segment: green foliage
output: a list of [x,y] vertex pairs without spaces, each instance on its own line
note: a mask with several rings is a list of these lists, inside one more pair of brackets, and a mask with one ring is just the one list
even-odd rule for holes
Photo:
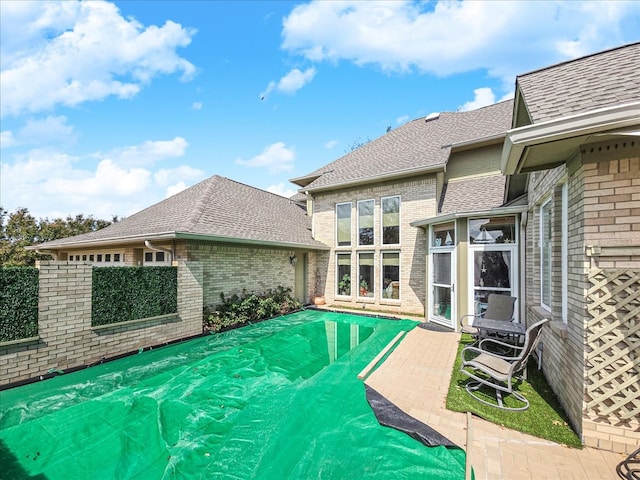
[[36,268],[28,267],[9,267],[0,269],[0,341],[9,341],[32,337],[38,335],[38,304],[39,282],[39,272]]
[[258,321],[278,315],[282,315],[301,308],[300,302],[291,295],[291,289],[279,286],[274,290],[269,290],[262,294],[248,293],[244,289],[241,296],[234,294],[227,298],[222,292],[220,296],[221,302],[216,307],[207,306],[204,310],[204,330],[216,332],[234,326]]
[[[472,337],[468,335],[462,335],[447,397],[446,408],[453,411],[464,412],[470,412],[490,422],[538,437],[581,449],[582,444],[579,438],[568,424],[567,417],[541,371],[536,368],[528,368],[527,379],[520,382],[517,387],[519,392],[529,400],[531,406],[525,411],[506,411],[483,404],[472,398],[466,391],[464,387],[470,378],[460,372],[461,361],[460,356],[461,349],[473,342]],[[510,405],[510,395],[503,394],[503,399],[506,405]],[[493,392],[486,392],[488,396]]]
[[177,268],[165,266],[145,267],[102,267],[93,269],[92,308],[92,326],[97,326],[168,314],[177,313]]
[[74,217],[69,216],[65,219],[59,218],[50,221],[48,218],[36,220],[26,208],[21,208],[10,214],[0,207],[0,266],[34,266],[36,260],[50,259],[50,255],[37,253],[31,250],[25,250],[25,247],[49,241],[95,231],[118,221],[117,215],[110,221],[95,219],[91,216],[86,217],[81,214]]

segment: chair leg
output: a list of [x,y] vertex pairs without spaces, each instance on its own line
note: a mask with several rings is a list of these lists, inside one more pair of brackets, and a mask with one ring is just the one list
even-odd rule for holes
[[[466,384],[465,388],[468,394],[478,401],[486,405],[510,411],[522,411],[528,409],[529,405],[529,401],[519,393],[512,390],[510,393],[513,397],[523,404],[521,407],[508,407],[503,404],[502,391],[484,383],[476,381],[471,381]],[[488,402],[476,393],[483,385],[491,388],[495,391],[496,399],[496,403]]]

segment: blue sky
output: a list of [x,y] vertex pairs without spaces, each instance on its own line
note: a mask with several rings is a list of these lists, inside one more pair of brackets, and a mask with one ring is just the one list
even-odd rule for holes
[[513,96],[515,75],[640,39],[640,2],[608,1],[510,2],[506,1],[440,2],[393,1],[389,2],[149,1],[0,1],[1,206],[10,212],[25,206],[35,216],[52,218],[82,213],[99,218],[129,215],[214,174],[287,196],[296,192],[289,179],[304,175],[344,155],[356,143],[375,138],[408,121],[434,112],[473,109]]

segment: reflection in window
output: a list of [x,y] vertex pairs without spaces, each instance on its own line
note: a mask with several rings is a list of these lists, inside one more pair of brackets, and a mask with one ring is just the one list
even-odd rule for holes
[[382,255],[382,272],[383,284],[382,297],[390,299],[400,299],[400,253],[396,252],[384,252]]
[[515,243],[515,216],[509,216],[507,217],[497,217],[477,219],[471,219],[469,222],[469,230],[470,242],[473,244],[490,244]]
[[358,201],[358,217],[359,239],[359,245],[374,245],[374,200]]
[[351,246],[351,203],[344,203],[342,204],[337,204],[336,207],[337,229],[337,246]]
[[398,196],[383,198],[381,202],[382,214],[382,244],[400,244],[400,197]]
[[351,254],[337,254],[337,294],[344,296],[351,296]]
[[359,273],[358,296],[361,297],[374,297],[374,253],[360,253],[358,256]]
[[511,251],[477,251],[473,253],[475,266],[474,271],[474,286],[486,288],[510,288]]
[[433,233],[432,246],[438,247],[443,246],[449,246],[454,245],[455,241],[455,226],[453,222],[437,225],[433,225]]

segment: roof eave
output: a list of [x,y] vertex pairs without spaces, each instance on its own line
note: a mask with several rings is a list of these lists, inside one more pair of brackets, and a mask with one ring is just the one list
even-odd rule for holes
[[331,247],[318,243],[291,242],[251,239],[223,236],[178,232],[175,239],[196,240],[211,241],[223,243],[227,243],[270,246],[274,247],[303,249],[324,250],[330,250]]
[[[543,145],[555,142],[567,142],[571,140],[579,140],[597,134],[640,124],[640,101],[603,108],[521,127],[509,130],[506,135],[503,149],[500,169],[504,175],[511,175],[530,170],[527,160]],[[558,156],[547,156],[542,164],[535,164],[538,169],[549,168],[566,160],[559,150]]]
[[437,165],[428,167],[423,167],[392,172],[392,173],[381,175],[377,175],[339,182],[309,188],[307,187],[298,190],[302,192],[314,192],[339,189],[344,188],[390,180],[411,176],[441,172],[445,171],[445,164],[443,163]]
[[93,239],[83,240],[71,243],[65,243],[56,245],[48,246],[46,244],[38,244],[24,247],[28,250],[57,250],[69,248],[75,248],[89,246],[103,246],[112,245],[115,243],[124,243],[134,241],[142,241],[147,240],[151,241],[164,240],[170,240],[176,238],[176,232],[163,232],[156,234],[150,234],[136,235],[113,237],[105,239]]
[[410,223],[411,226],[416,227],[426,227],[433,224],[451,221],[459,218],[463,218],[481,216],[488,216],[511,215],[521,213],[527,210],[527,205],[517,205],[519,206],[496,207],[491,209],[474,211],[456,212],[415,221]]

